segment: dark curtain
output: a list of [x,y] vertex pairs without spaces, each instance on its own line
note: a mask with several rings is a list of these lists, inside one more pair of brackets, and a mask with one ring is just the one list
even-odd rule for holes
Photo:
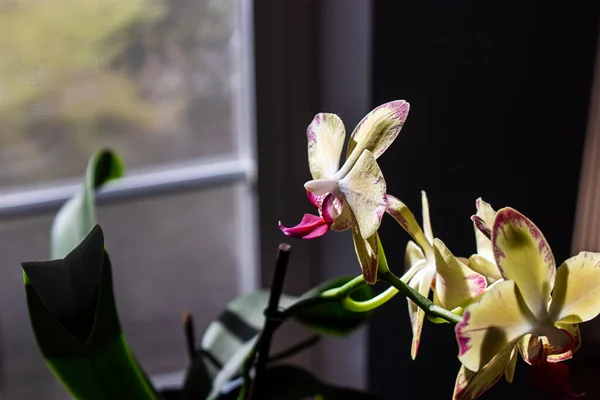
[[[426,190],[429,197],[434,234],[445,242],[455,255],[468,256],[475,251],[474,232],[469,218],[475,211],[475,199],[480,196],[495,207],[512,206],[531,218],[541,228],[552,248],[558,264],[569,257],[579,177],[596,48],[600,2],[560,2],[555,6],[545,2],[410,1],[376,1],[374,11],[373,106],[401,97],[411,102],[411,112],[401,135],[380,161],[388,186],[388,192],[401,198],[421,220],[420,190]],[[455,340],[450,325],[438,326],[425,322],[420,351],[416,361],[410,359],[411,330],[404,298],[395,298],[392,304],[377,311],[370,332],[370,388],[382,399],[450,399],[459,365]],[[509,386],[503,378],[483,399],[538,399],[527,381],[528,366],[520,359],[513,384]],[[388,217],[382,226],[382,239],[392,267],[400,275],[407,235]]]

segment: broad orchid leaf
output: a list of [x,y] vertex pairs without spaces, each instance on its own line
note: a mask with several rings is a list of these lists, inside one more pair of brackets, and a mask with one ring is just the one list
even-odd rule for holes
[[[203,336],[199,355],[188,375],[185,386],[190,392],[183,395],[187,396],[193,393],[210,393],[208,398],[213,399],[218,397],[223,387],[233,378],[239,375],[243,362],[253,349],[264,325],[264,311],[268,304],[269,292],[264,289],[237,298],[227,305],[226,310],[214,321],[210,324]],[[317,297],[324,291],[341,286],[350,281],[350,277],[343,277],[325,283],[309,291],[300,297],[281,295],[279,306],[283,311],[293,305],[288,316],[294,318],[306,326],[320,333],[335,335],[346,335],[361,325],[370,317],[371,312],[357,313],[346,310],[339,301],[324,299],[304,303],[307,299]],[[351,294],[353,299],[360,301],[371,299],[373,295],[371,287],[363,286]],[[207,372],[213,387],[207,384],[202,388],[193,385],[192,380],[202,378],[205,383],[204,376]],[[194,365],[200,361],[204,366]],[[301,304],[307,304],[306,308]]]
[[[362,312],[364,313],[350,311],[343,307],[340,301],[332,301],[328,300],[306,308],[298,308],[298,312],[294,314],[294,318],[303,324],[320,333],[339,336],[347,335],[366,322],[371,316],[372,312]],[[317,296],[327,290],[340,287],[350,281],[353,277],[342,277],[329,281],[305,293],[301,298],[304,299]],[[351,294],[351,298],[356,301],[364,301],[372,299],[374,295],[371,287],[367,285],[363,285]]]
[[122,177],[124,172],[123,164],[117,155],[109,150],[102,150],[92,156],[87,167],[84,182],[78,194],[66,202],[57,214],[54,220],[51,232],[50,259],[56,259],[64,257],[82,241],[96,223],[94,193],[108,181]]
[[96,225],[80,244],[63,259],[41,262],[31,262],[23,263],[27,301],[31,323],[39,347],[48,365],[75,399],[106,400],[118,398],[139,399],[155,399],[159,398],[130,351],[120,327],[113,291],[111,265],[104,247],[104,238],[101,228]]

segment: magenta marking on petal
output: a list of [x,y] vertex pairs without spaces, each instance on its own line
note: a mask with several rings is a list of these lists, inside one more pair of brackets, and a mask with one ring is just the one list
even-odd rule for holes
[[312,239],[324,235],[328,231],[329,227],[324,218],[306,213],[299,224],[293,227],[286,228],[279,221],[279,226],[281,230],[286,236],[303,239]]
[[333,194],[328,194],[322,203],[322,213],[325,220],[328,226],[331,226],[335,221],[339,214],[335,207],[334,202],[335,198]]
[[472,293],[473,296],[477,296],[483,292],[486,288],[487,287],[487,283],[485,277],[479,274],[475,273],[467,276],[465,276],[465,280],[469,280],[474,281],[478,287],[477,291],[474,293]]
[[543,256],[544,260],[552,271],[551,279],[554,280],[556,271],[554,257],[548,243],[543,236],[540,230],[535,226],[533,222],[516,210],[508,208],[502,210],[497,214],[493,229],[493,252],[500,272],[504,276],[500,261],[500,259],[506,257],[505,253],[500,249],[495,240],[498,236],[500,230],[505,240],[507,240],[507,235],[506,228],[508,224],[518,227],[520,230],[525,225],[534,239],[538,242],[538,252]]
[[457,340],[459,348],[459,356],[464,355],[467,351],[471,349],[471,343],[470,345],[471,338],[464,331],[468,324],[470,317],[470,312],[466,311],[463,316],[463,320],[456,325],[455,330]]
[[408,232],[409,232],[409,225],[407,221],[401,213],[391,208],[388,207],[384,210],[389,214],[395,219],[396,219],[399,224]]
[[321,113],[315,116],[312,121],[307,130],[308,148],[313,148],[317,141],[316,138],[316,133],[315,131],[321,123],[324,117],[325,116]]
[[485,236],[489,239],[491,240],[492,233],[490,229],[482,218],[476,215],[471,215],[471,219],[474,223],[477,229]]
[[320,209],[322,208],[322,204],[328,193],[320,195],[315,195],[314,193],[310,192],[307,189],[306,193],[309,200],[313,206]]

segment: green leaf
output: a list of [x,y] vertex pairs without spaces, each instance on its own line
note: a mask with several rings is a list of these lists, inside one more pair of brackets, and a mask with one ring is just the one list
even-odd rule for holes
[[[323,299],[323,301],[308,307],[299,307],[293,314],[294,318],[303,324],[320,333],[339,336],[347,335],[367,321],[373,312],[355,312],[345,309],[339,300],[334,301]],[[340,287],[354,278],[352,277],[342,277],[327,282],[313,289],[301,296],[302,300],[309,298],[318,296],[327,290]],[[373,298],[374,296],[371,286],[367,285],[363,285],[356,290],[351,294],[351,298],[357,301],[365,301]]]
[[[265,318],[263,312],[267,305],[269,294],[265,289],[238,297],[229,303],[226,308],[216,320],[211,323],[204,333],[201,343],[201,350],[197,359],[192,367],[196,369],[195,373],[189,370],[184,387],[189,389],[185,393],[186,398],[199,398],[194,396],[198,393],[210,393],[209,398],[216,398],[222,387],[232,378],[238,375],[243,362],[252,349],[264,325]],[[201,366],[195,365],[201,361],[213,385],[200,387],[192,382],[203,374]],[[288,306],[298,300],[294,297],[282,295],[279,305]]]
[[157,395],[130,351],[120,327],[113,293],[111,263],[104,248],[104,237],[101,229],[97,224],[80,244],[63,259],[41,262],[31,262],[23,263],[27,301],[31,323],[38,345],[48,365],[74,398],[87,400],[132,399],[158,399]]
[[[269,297],[269,291],[261,290],[237,298],[231,302],[217,320],[211,323],[203,335],[200,356],[213,382],[210,399],[215,398],[225,384],[240,374],[240,368],[252,349],[264,325],[265,320],[264,313]],[[339,300],[326,299],[320,296],[323,291],[342,286],[353,278],[343,277],[328,282],[304,294],[301,298],[285,295],[281,296],[279,306],[285,314],[287,308],[294,311],[287,316],[293,317],[306,326],[320,333],[339,335],[347,334],[361,325],[368,319],[371,313],[357,313],[346,310]],[[371,287],[364,285],[352,293],[352,298],[359,302],[373,298]],[[189,373],[186,383],[193,378],[193,374]]]
[[91,158],[86,169],[85,180],[78,194],[66,202],[56,215],[51,231],[50,258],[55,259],[64,257],[80,243],[96,223],[96,218],[94,198],[95,191],[107,182],[122,177],[124,171],[123,164],[116,154],[108,150],[103,150],[94,154]]

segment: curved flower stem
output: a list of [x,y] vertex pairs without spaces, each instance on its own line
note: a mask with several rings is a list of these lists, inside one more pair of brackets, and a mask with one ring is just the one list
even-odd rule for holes
[[413,289],[390,271],[379,276],[380,279],[388,282],[416,304],[420,308],[424,310],[427,315],[441,318],[449,322],[456,324],[462,321],[462,317],[453,313],[450,311],[436,305],[430,300]]
[[367,312],[379,307],[384,304],[396,295],[400,291],[391,285],[388,289],[381,293],[377,296],[371,299],[364,301],[356,301],[351,299],[350,295],[346,296],[342,301],[343,307],[350,311],[359,312]]

